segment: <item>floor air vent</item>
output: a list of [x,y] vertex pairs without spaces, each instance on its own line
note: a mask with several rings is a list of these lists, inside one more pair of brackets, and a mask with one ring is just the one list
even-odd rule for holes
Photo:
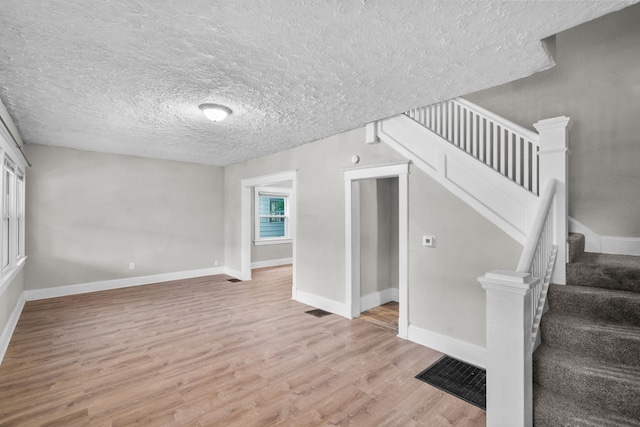
[[332,314],[332,313],[319,309],[313,309],[315,310],[310,310],[305,312],[305,313],[310,314],[316,317],[323,317]]
[[415,377],[439,389],[455,396],[486,411],[486,370],[479,368],[445,355],[435,363]]

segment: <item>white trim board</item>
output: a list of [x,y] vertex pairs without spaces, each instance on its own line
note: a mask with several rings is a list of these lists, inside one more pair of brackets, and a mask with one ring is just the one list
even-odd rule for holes
[[14,331],[24,306],[25,302],[24,291],[20,296],[15,306],[4,327],[0,336],[0,364],[1,364],[7,350]]
[[373,292],[360,297],[360,308],[361,312],[369,310],[392,301],[398,302],[399,293],[399,289],[390,287],[381,291]]
[[350,319],[350,307],[347,307],[345,304],[316,295],[298,290],[293,299],[298,302],[317,308],[342,316]]
[[640,238],[631,238],[608,236],[601,236],[574,218],[568,217],[569,227],[569,232],[583,234],[585,237],[585,252],[612,254],[629,255],[640,256]]
[[283,259],[278,259],[252,262],[251,265],[251,269],[270,267],[285,265],[292,264],[293,262],[293,258],[281,258]]
[[486,348],[434,332],[411,325],[408,327],[408,339],[411,341],[433,349],[473,365],[486,369],[488,356]]
[[251,280],[251,276],[247,277],[239,270],[224,266],[224,274],[226,274],[242,281],[247,281]]
[[11,269],[6,277],[3,277],[0,286],[0,295],[10,286],[15,278],[24,268],[27,257],[23,257],[15,267]]
[[[211,275],[226,274],[228,270],[224,267],[208,268],[188,271],[168,273],[110,280],[71,285],[29,290],[24,290],[24,296],[27,301],[51,298],[92,292],[122,288],[178,280],[207,276]],[[235,277],[233,274],[228,274]]]

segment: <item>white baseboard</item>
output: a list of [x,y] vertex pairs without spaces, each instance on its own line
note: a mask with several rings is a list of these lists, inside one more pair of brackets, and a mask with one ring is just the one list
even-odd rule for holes
[[293,258],[281,258],[283,259],[279,259],[263,261],[252,262],[250,265],[251,270],[252,269],[257,268],[261,268],[278,266],[292,264],[293,262]]
[[350,308],[347,308],[344,303],[342,303],[319,296],[298,290],[295,297],[293,299],[304,304],[330,312],[350,319]]
[[573,218],[569,217],[569,232],[583,234],[585,237],[585,252],[612,254],[631,255],[640,256],[640,238],[631,238],[607,236],[601,236],[580,222]]
[[4,327],[0,336],[0,365],[4,357],[14,331],[25,303],[24,293],[20,295],[20,296],[13,310]]
[[381,291],[371,293],[361,297],[360,304],[360,308],[361,312],[366,311],[370,309],[392,301],[398,301],[398,289],[394,288],[388,288]]
[[485,348],[480,346],[463,341],[434,332],[410,325],[408,331],[408,339],[411,341],[433,349],[473,365],[486,369],[487,361],[487,353]]
[[226,274],[242,281],[246,281],[251,280],[250,270],[248,276],[246,276],[241,272],[243,271],[238,270],[228,267],[224,267],[224,274]]
[[26,301],[58,297],[113,289],[149,284],[200,277],[225,273],[225,267],[215,267],[179,272],[167,273],[110,280],[80,284],[53,287],[41,289],[25,290],[24,294]]

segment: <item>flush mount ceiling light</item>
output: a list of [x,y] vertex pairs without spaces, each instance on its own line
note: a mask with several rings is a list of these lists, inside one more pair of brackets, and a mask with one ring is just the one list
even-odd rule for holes
[[210,120],[215,122],[224,120],[226,117],[232,113],[232,110],[225,106],[214,104],[203,104],[199,106],[199,107],[205,116]]

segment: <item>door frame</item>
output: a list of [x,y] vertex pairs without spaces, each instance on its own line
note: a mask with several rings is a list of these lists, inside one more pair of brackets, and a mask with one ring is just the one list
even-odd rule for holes
[[253,187],[259,186],[275,184],[279,182],[288,181],[292,181],[292,191],[289,201],[290,229],[290,233],[292,240],[293,275],[292,282],[292,297],[295,298],[297,287],[297,262],[296,258],[297,250],[297,170],[288,171],[242,179],[241,181],[241,281],[251,280],[251,246],[252,242],[251,229],[253,212],[251,208],[252,194]]
[[398,243],[399,252],[398,263],[399,308],[398,331],[398,337],[408,338],[408,211],[408,184],[409,162],[379,165],[348,169],[344,170],[345,188],[345,302],[348,318],[360,317],[360,290],[361,286],[360,269],[361,264],[360,249],[360,203],[359,182],[366,179],[398,178],[398,202],[399,216],[398,226],[399,230]]

